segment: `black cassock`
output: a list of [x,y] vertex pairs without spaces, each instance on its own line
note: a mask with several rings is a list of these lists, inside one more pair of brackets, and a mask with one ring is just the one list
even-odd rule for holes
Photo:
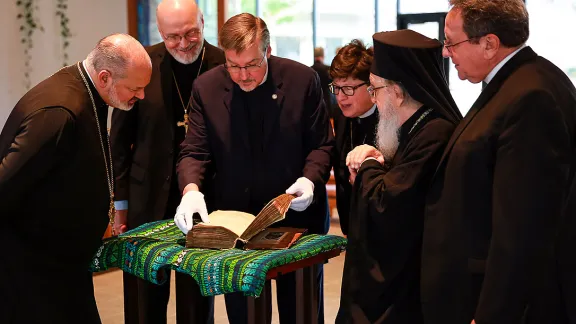
[[[103,154],[93,106],[77,66],[77,64],[63,69],[30,90],[16,105],[3,128],[0,138],[0,243],[2,250],[2,260],[0,264],[0,323],[100,323],[93,292],[92,275],[89,271],[90,262],[99,247],[108,222],[109,195]],[[90,83],[97,107],[101,134],[106,137],[107,106]]]
[[376,108],[372,114],[364,118],[347,118],[339,111],[335,112],[334,125],[336,144],[335,148],[336,150],[334,162],[334,175],[336,186],[336,200],[339,219],[342,232],[346,235],[348,234],[348,228],[350,212],[350,203],[352,187],[349,181],[350,173],[346,164],[346,158],[348,153],[358,146],[364,144],[375,146],[375,134],[379,116],[378,111]]
[[416,113],[403,124],[400,130],[400,144],[392,162],[383,166],[374,159],[364,162],[358,172],[353,188],[347,249],[342,282],[341,303],[336,323],[422,323],[419,296],[419,265],[425,196],[430,180],[454,127],[453,123],[441,118],[437,113],[422,106]]

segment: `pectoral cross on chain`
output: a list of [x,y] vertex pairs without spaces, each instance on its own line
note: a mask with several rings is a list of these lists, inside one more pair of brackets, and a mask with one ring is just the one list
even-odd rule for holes
[[178,127],[184,127],[186,134],[188,131],[188,123],[189,123],[188,119],[188,115],[186,112],[184,115],[184,121],[178,121],[177,124]]

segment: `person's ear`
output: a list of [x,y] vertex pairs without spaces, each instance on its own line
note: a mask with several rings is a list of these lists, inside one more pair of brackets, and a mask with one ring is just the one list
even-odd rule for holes
[[491,59],[495,57],[501,45],[499,38],[499,37],[493,34],[488,34],[486,35],[480,39],[480,44],[482,47],[483,53],[485,58],[487,59]]
[[269,44],[266,51],[266,57],[269,58],[270,58],[271,54],[271,47]]
[[398,84],[394,84],[391,86],[393,91],[392,91],[394,95],[394,99],[398,105],[399,106],[400,106],[404,103],[405,99],[405,95],[403,90]]
[[98,73],[97,82],[100,88],[105,88],[110,84],[112,83],[112,78],[111,73],[107,70],[102,70]]

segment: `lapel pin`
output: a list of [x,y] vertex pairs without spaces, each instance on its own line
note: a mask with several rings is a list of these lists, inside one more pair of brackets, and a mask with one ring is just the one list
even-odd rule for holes
[[278,95],[277,97],[277,94],[273,94],[272,97],[272,99],[277,99]]

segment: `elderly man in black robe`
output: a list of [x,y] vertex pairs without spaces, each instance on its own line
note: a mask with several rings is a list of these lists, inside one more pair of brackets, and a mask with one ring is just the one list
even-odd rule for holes
[[410,30],[397,31],[376,33],[373,37],[374,53],[368,90],[377,106],[380,114],[377,130],[377,148],[367,145],[358,146],[347,155],[346,163],[350,169],[353,186],[349,232],[349,240],[344,269],[340,308],[336,323],[423,323],[419,295],[419,266],[425,197],[430,179],[455,126],[462,117],[451,96],[442,70],[441,43]]

